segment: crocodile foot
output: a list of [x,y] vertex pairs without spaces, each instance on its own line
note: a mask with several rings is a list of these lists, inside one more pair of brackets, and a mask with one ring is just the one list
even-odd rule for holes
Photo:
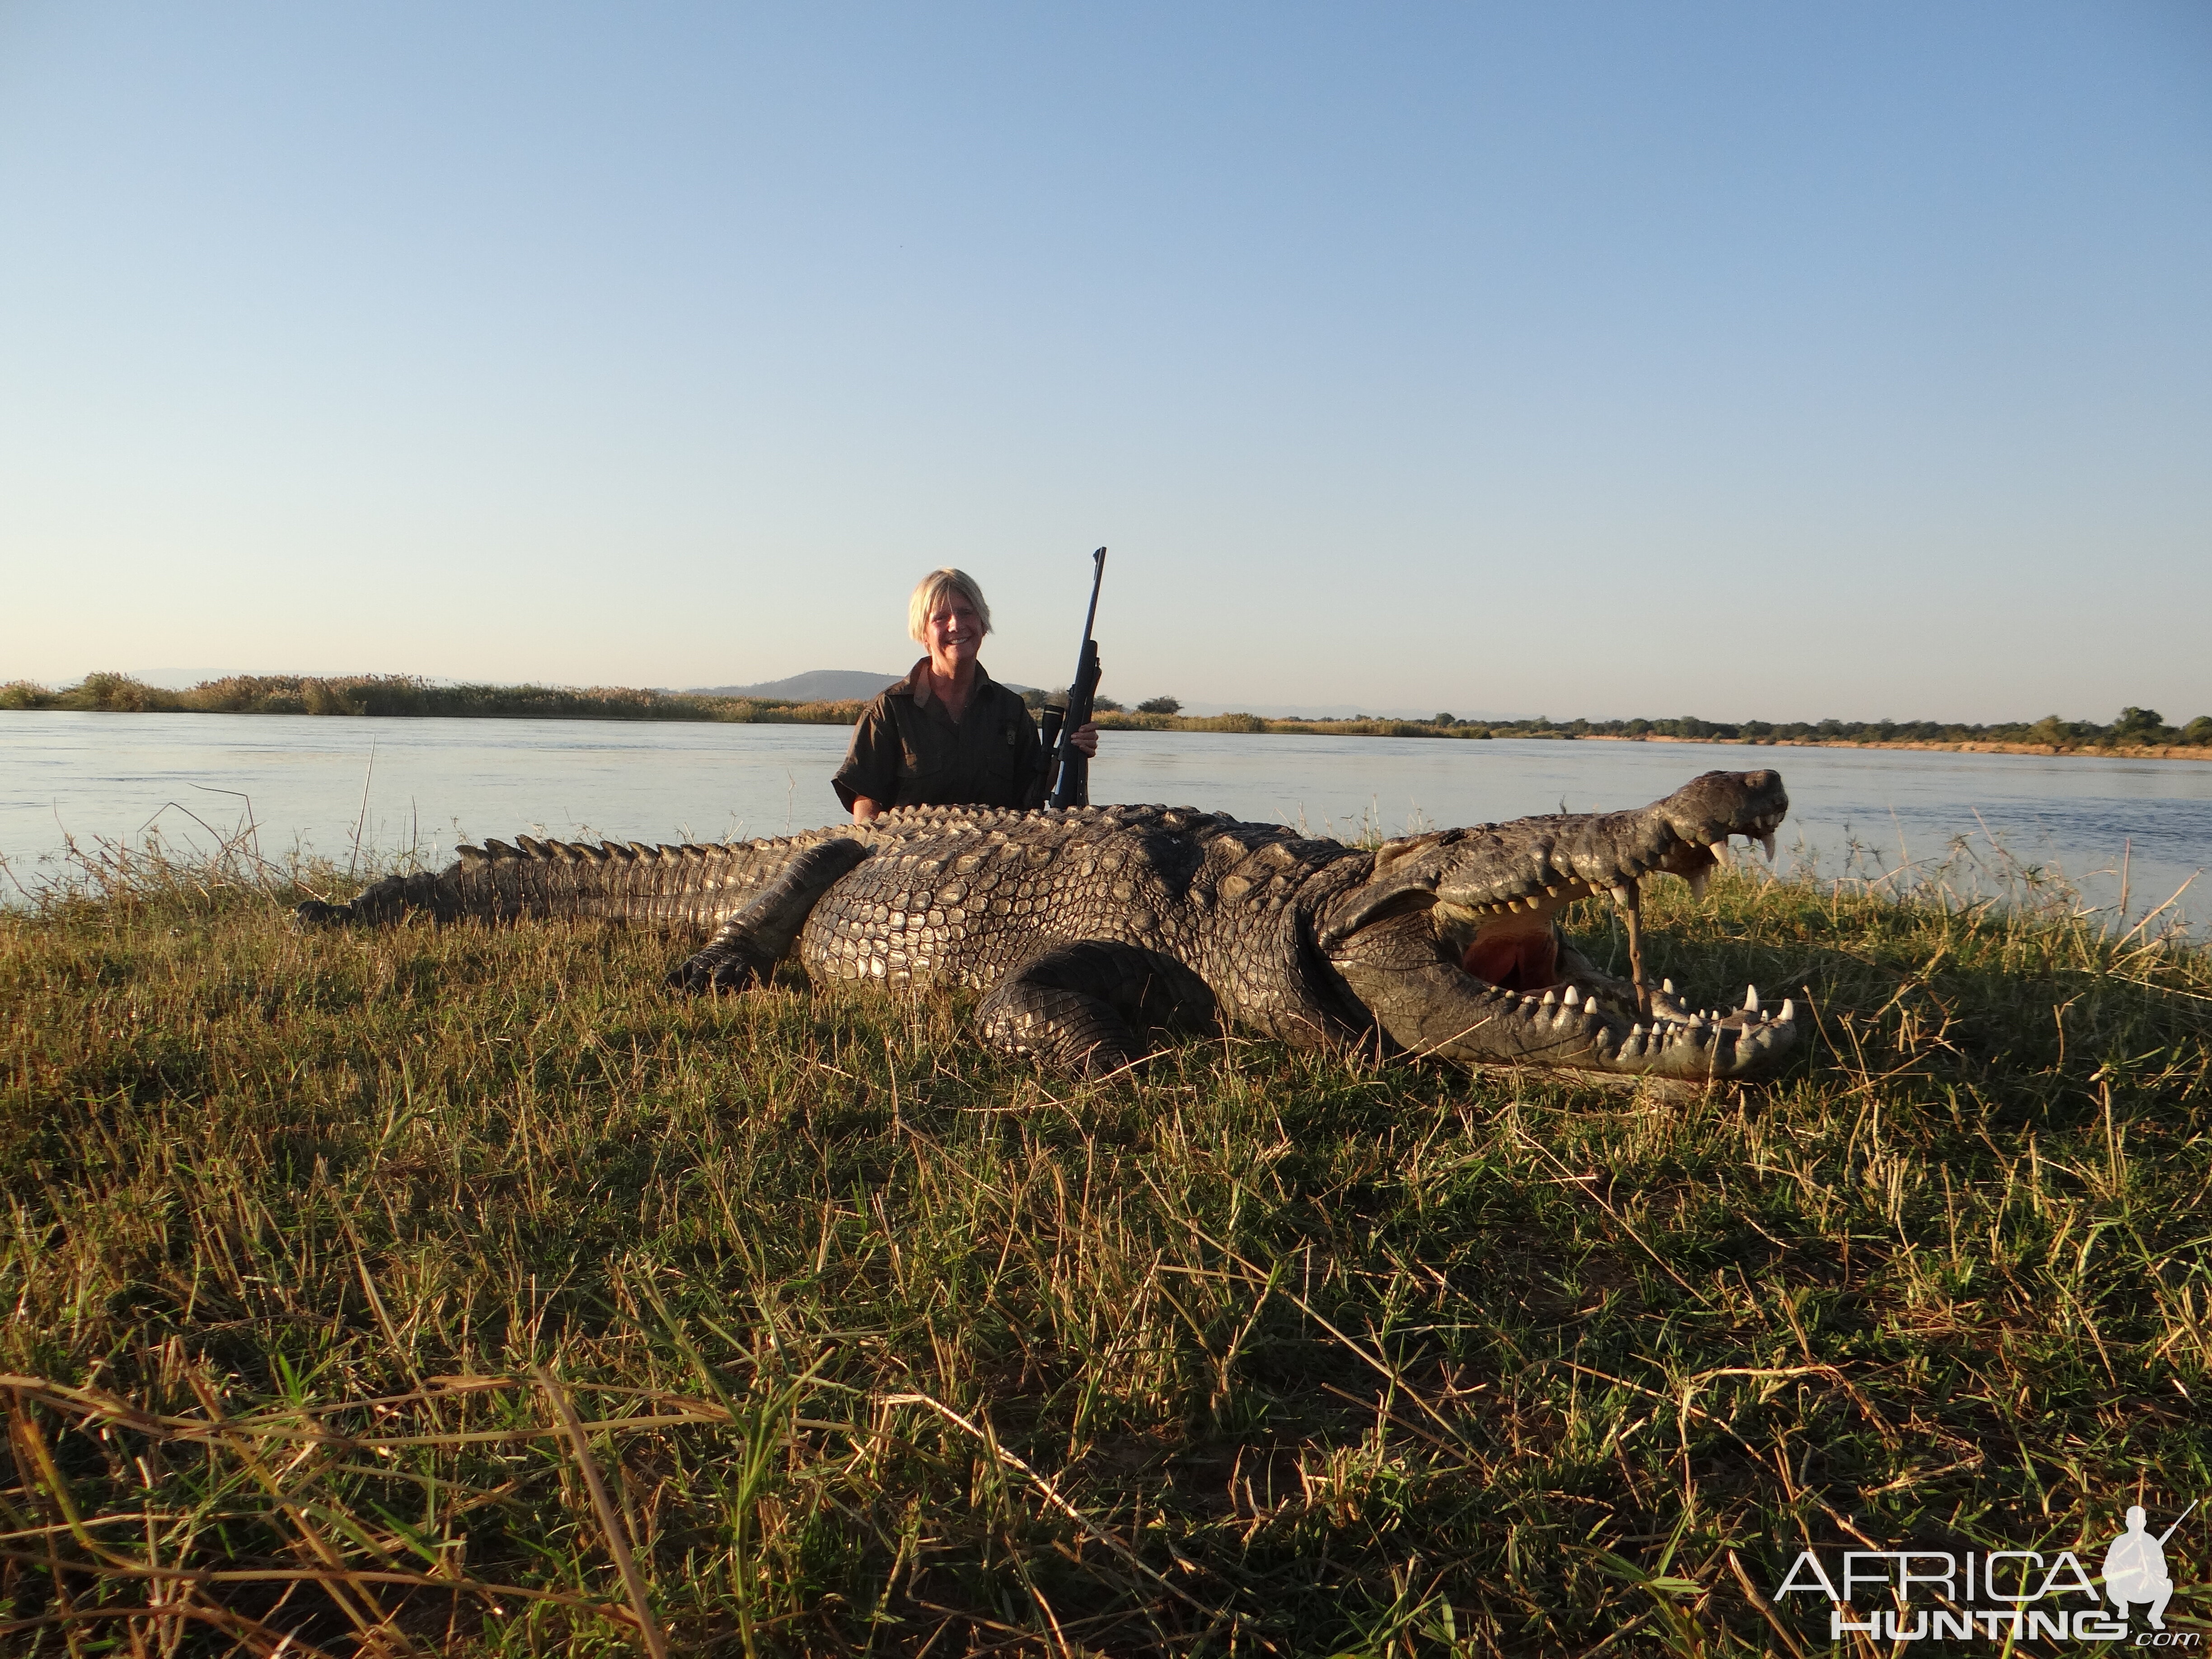
[[750,939],[739,938],[720,939],[687,958],[669,972],[664,981],[670,988],[692,994],[722,993],[737,994],[768,981],[773,973],[776,959],[757,948]]

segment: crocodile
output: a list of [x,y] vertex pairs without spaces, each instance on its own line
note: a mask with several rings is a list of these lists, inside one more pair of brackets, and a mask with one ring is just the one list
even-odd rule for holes
[[[1692,1081],[1771,1077],[1799,1046],[1798,1007],[1764,1008],[1754,985],[1741,1007],[1700,1010],[1645,979],[1640,911],[1642,883],[1661,873],[1685,878],[1700,896],[1735,836],[1762,844],[1768,857],[1789,801],[1777,772],[1706,773],[1646,808],[1597,814],[1547,816],[1418,834],[1367,848],[1190,808],[1132,805],[1033,811],[929,805],[772,840],[706,846],[487,840],[443,870],[383,879],[350,902],[301,904],[302,926],[393,922],[413,914],[441,921],[600,917],[712,935],[668,976],[682,990],[737,991],[764,981],[793,950],[812,980],[971,989],[985,1041],[1064,1074],[1100,1078],[1142,1061],[1150,1030],[1242,1028],[1301,1046],[1351,1042],[1473,1064],[1538,1065]],[[1609,898],[1625,915],[1632,975],[1626,981],[1602,972],[1560,932],[1559,910],[1593,895]]]

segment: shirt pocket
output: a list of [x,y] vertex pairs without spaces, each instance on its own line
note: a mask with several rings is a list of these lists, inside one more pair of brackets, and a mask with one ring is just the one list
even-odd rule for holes
[[936,798],[945,788],[954,786],[957,755],[945,753],[945,745],[928,742],[927,735],[919,742],[902,732],[900,736],[896,775],[899,799],[905,802]]
[[908,744],[902,744],[896,771],[896,782],[901,799],[909,801],[929,792],[943,781],[946,770],[942,757],[931,755]]
[[1022,780],[1018,775],[1020,750],[1018,732],[1010,720],[987,743],[979,746],[985,751],[977,757],[991,796],[995,799],[1012,801]]

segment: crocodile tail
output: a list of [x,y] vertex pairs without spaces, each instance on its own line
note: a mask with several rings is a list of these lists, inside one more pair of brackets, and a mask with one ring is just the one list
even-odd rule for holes
[[305,928],[392,923],[410,914],[438,915],[441,876],[426,872],[384,879],[370,886],[350,902],[335,903],[313,899],[300,903],[294,911],[295,924]]
[[647,846],[641,843],[568,843],[518,837],[518,846],[495,840],[458,848],[459,860],[441,871],[392,878],[373,884],[349,904],[307,901],[295,914],[301,926],[383,925],[415,915],[439,921],[571,918],[614,920],[674,927],[716,926],[740,908],[820,836],[719,845]]

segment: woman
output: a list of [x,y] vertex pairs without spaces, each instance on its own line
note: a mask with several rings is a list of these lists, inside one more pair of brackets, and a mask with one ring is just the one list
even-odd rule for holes
[[[973,577],[948,567],[929,573],[915,589],[909,602],[909,635],[928,652],[904,678],[881,693],[865,710],[833,785],[856,822],[866,823],[890,807],[924,805],[1030,805],[1042,774],[1037,728],[1020,696],[991,679],[977,660],[981,638],[992,629],[988,606]],[[1097,753],[1097,727],[1088,723],[1073,733],[1073,744],[1087,757]]]

